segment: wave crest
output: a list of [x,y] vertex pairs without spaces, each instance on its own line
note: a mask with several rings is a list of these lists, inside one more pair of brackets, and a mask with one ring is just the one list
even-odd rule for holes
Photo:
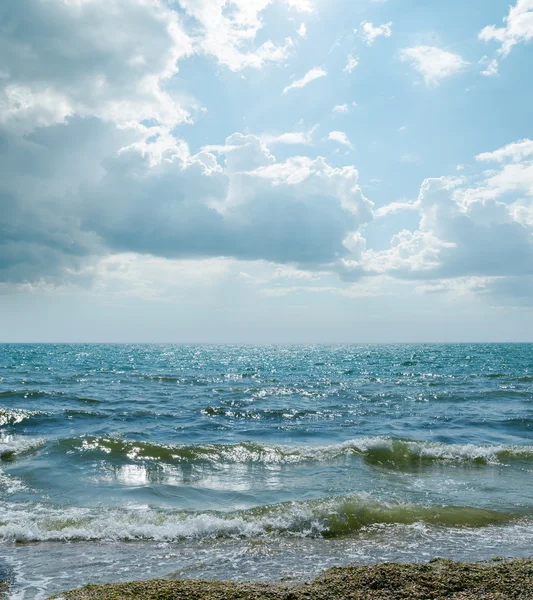
[[232,444],[168,445],[149,442],[134,441],[113,437],[84,436],[80,438],[69,438],[57,441],[58,446],[68,452],[91,453],[104,453],[111,457],[120,457],[135,460],[158,460],[171,463],[200,462],[218,464],[254,463],[265,464],[294,464],[308,462],[326,462],[344,457],[359,456],[372,465],[395,468],[437,461],[451,461],[467,463],[500,463],[505,460],[533,458],[533,446],[514,446],[510,445],[482,446],[471,444],[446,444],[438,442],[418,441],[386,437],[369,437],[350,440],[343,443],[327,446],[287,446],[263,444],[252,442],[243,442]]
[[146,509],[142,510],[123,510],[111,509],[98,511],[79,508],[62,508],[43,505],[4,505],[5,515],[0,523],[0,539],[19,542],[42,541],[146,540],[163,541],[176,541],[182,539],[192,539],[230,537],[245,538],[286,535],[304,537],[320,537],[331,538],[349,535],[374,526],[426,524],[436,526],[476,528],[503,525],[519,520],[523,515],[469,507],[451,506],[429,506],[382,503],[367,497],[352,495],[305,502],[292,502],[229,513],[212,512],[192,513]]

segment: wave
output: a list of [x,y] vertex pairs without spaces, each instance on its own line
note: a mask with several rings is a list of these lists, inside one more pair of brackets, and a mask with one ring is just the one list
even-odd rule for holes
[[[359,457],[371,466],[398,469],[429,465],[436,462],[449,462],[467,464],[504,464],[512,461],[533,459],[533,446],[501,445],[449,444],[437,442],[409,440],[389,437],[365,437],[327,446],[293,446],[273,445],[248,442],[225,444],[174,445],[143,441],[137,441],[116,437],[81,436],[56,440],[48,442],[52,451],[82,457],[105,456],[106,460],[154,461],[172,464],[201,464],[222,465],[226,464],[275,465],[291,465],[305,463],[321,463],[355,457]],[[0,458],[5,460],[14,458],[42,446],[46,442],[41,438],[3,434],[0,438]],[[83,416],[99,416],[95,414],[83,412]]]
[[45,440],[41,438],[0,434],[0,460],[4,461],[13,460],[16,456],[21,456],[38,448],[45,444]]
[[208,416],[222,416],[237,419],[250,419],[254,420],[271,419],[298,419],[308,417],[317,417],[326,413],[330,415],[335,414],[328,411],[293,409],[264,409],[242,410],[238,410],[234,408],[227,408],[219,406],[209,406],[201,410],[201,413]]
[[53,421],[63,422],[65,417],[69,418],[86,419],[100,418],[105,417],[104,413],[94,411],[70,409],[65,409],[61,411],[51,412],[39,410],[19,409],[10,409],[0,408],[0,427],[11,427],[22,424],[25,426],[39,424],[44,421],[48,422]]
[[47,541],[93,541],[97,540],[124,541],[144,540],[175,541],[182,539],[225,538],[246,538],[283,535],[287,536],[333,538],[355,534],[384,526],[424,524],[440,527],[475,528],[507,525],[524,519],[524,515],[464,506],[430,506],[384,503],[365,496],[351,495],[304,502],[292,502],[228,513],[215,512],[193,513],[147,509],[113,509],[99,510],[70,507],[66,508],[37,504],[3,504],[3,516],[0,522],[0,540],[22,542]]
[[253,442],[243,442],[232,444],[168,445],[150,442],[133,441],[115,437],[104,437],[85,436],[59,440],[54,444],[65,453],[103,454],[110,458],[118,458],[134,460],[154,460],[172,463],[251,464],[276,465],[325,462],[348,457],[359,456],[369,464],[382,467],[399,468],[426,464],[438,461],[483,464],[498,464],[513,460],[529,460],[533,458],[533,446],[454,444],[446,444],[438,442],[408,440],[388,437],[369,437],[356,439],[329,446],[286,446],[261,444]]
[[48,414],[42,411],[37,411],[21,409],[8,409],[0,408],[0,426],[12,425],[16,425],[35,416],[42,415]]
[[510,382],[533,383],[533,375],[522,375],[520,376],[507,373],[491,373],[484,376],[489,379],[505,379]]
[[11,390],[7,390],[0,392],[0,400],[7,399],[37,399],[44,398],[48,399],[53,398],[62,398],[73,401],[85,403],[101,403],[101,401],[93,398],[75,396],[64,392],[58,391],[30,390],[21,390],[13,389]]

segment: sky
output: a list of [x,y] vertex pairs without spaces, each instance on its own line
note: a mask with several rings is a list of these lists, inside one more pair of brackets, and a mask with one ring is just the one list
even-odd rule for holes
[[123,342],[340,343],[533,341],[533,0],[324,0],[1,0],[0,5],[0,342]]

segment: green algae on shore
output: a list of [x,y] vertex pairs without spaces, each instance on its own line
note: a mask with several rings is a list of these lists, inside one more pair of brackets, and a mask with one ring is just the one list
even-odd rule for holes
[[369,566],[337,567],[330,569],[309,583],[291,584],[244,583],[191,580],[178,581],[168,580],[153,580],[127,583],[91,585],[52,597],[67,600],[291,600],[334,600],[344,598],[354,600],[510,600],[533,600],[533,559],[497,560],[480,563],[461,563],[443,559],[435,559],[426,564],[403,564],[391,563]]

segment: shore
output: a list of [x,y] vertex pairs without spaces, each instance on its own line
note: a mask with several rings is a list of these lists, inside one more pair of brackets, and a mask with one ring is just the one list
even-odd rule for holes
[[500,560],[478,563],[461,563],[443,559],[436,559],[426,564],[401,564],[391,563],[371,566],[335,567],[310,582],[294,584],[271,583],[245,583],[191,580],[177,581],[163,579],[136,582],[100,585],[90,585],[54,596],[49,599],[80,600],[246,600],[331,600],[345,598],[353,600],[438,600],[442,599],[465,600],[518,600],[533,599],[533,559]]

